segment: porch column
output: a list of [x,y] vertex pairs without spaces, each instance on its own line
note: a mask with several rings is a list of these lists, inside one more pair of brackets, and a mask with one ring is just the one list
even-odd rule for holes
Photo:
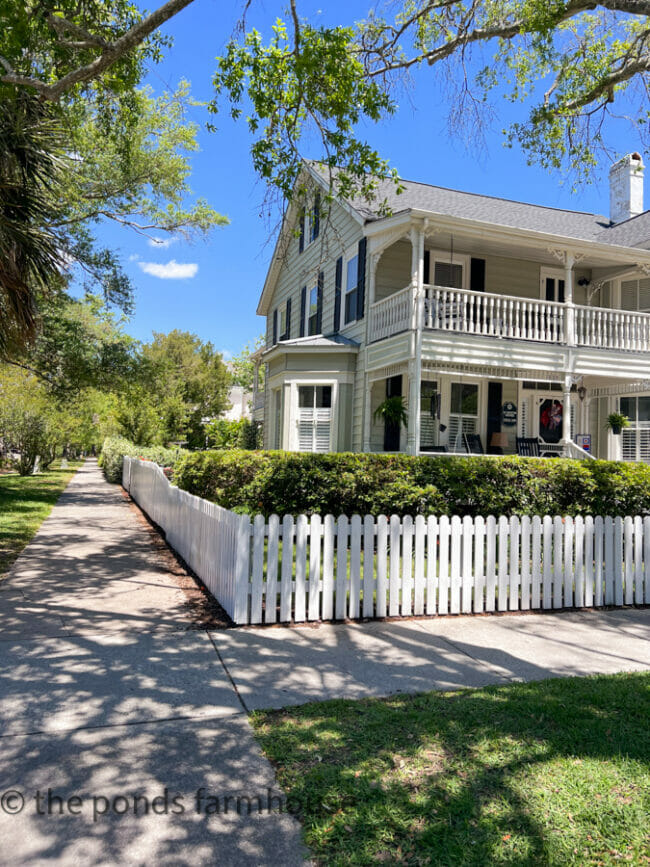
[[363,427],[363,436],[362,451],[366,453],[370,451],[371,415],[371,393],[372,383],[369,379],[368,373],[364,375],[364,404]]
[[568,376],[564,379],[563,398],[562,429],[562,437],[561,442],[563,446],[564,455],[568,457],[568,450],[567,445],[571,439],[570,423],[571,413],[571,392],[572,378]]
[[573,268],[575,260],[574,254],[570,252],[565,252],[565,297],[566,315],[565,338],[568,345],[576,345],[575,324],[575,309],[573,299]]
[[423,309],[424,248],[425,226],[424,221],[417,230],[414,226],[411,231],[412,257],[412,279],[413,315],[411,337],[411,360],[409,364],[409,421],[407,435],[407,453],[415,455],[419,452],[420,444],[420,407],[421,399],[420,386],[422,365],[421,361],[422,343]]

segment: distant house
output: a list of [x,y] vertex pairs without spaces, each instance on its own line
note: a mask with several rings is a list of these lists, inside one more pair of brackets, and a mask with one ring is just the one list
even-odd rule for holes
[[246,390],[241,386],[231,386],[228,393],[228,400],[231,405],[231,408],[223,412],[221,417],[227,420],[237,421],[243,419],[251,419],[251,404],[253,395],[252,392]]
[[[643,162],[636,152],[615,163],[610,173],[610,217],[494,198],[408,181],[398,196],[391,181],[380,182],[379,199],[387,199],[392,214],[383,217],[362,201],[334,201],[325,220],[318,205],[328,184],[315,165],[304,167],[312,190],[307,207],[292,204],[288,209],[256,312],[266,317],[266,346],[259,359],[265,365],[264,446],[305,451],[475,452],[561,454],[586,457],[584,446],[595,456],[650,462],[650,211],[643,211]],[[403,428],[377,414],[378,407],[390,396],[403,398],[409,427]],[[628,416],[632,425],[617,437],[606,429],[606,416],[616,410]]]

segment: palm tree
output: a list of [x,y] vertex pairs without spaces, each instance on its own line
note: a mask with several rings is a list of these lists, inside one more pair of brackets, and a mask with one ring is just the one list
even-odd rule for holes
[[61,279],[62,258],[56,236],[47,226],[56,210],[66,161],[62,128],[57,116],[57,109],[26,93],[10,94],[0,92],[0,353],[5,353],[11,345],[22,345],[34,335],[36,323],[36,294],[54,287]]

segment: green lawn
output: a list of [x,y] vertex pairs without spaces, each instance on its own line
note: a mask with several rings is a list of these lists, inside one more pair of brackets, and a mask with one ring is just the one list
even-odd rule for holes
[[69,462],[69,470],[51,469],[39,475],[22,477],[15,474],[0,475],[0,578],[6,573],[19,554],[35,534],[38,528],[49,513],[76,470],[82,464]]
[[377,700],[332,701],[252,715],[257,737],[276,770],[293,812],[299,804],[306,840],[318,864],[391,864],[480,865],[650,864],[650,674],[642,673],[511,685],[451,693],[430,693]]

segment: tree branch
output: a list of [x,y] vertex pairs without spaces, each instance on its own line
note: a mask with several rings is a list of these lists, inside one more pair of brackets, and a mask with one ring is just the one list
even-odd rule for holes
[[90,63],[72,71],[53,84],[46,84],[38,79],[9,72],[0,76],[0,80],[7,84],[31,87],[47,100],[56,101],[68,90],[77,84],[84,83],[97,78],[113,64],[143,41],[154,31],[164,23],[194,1],[192,0],[168,0],[161,7],[131,28],[119,38],[103,47],[101,55]]

